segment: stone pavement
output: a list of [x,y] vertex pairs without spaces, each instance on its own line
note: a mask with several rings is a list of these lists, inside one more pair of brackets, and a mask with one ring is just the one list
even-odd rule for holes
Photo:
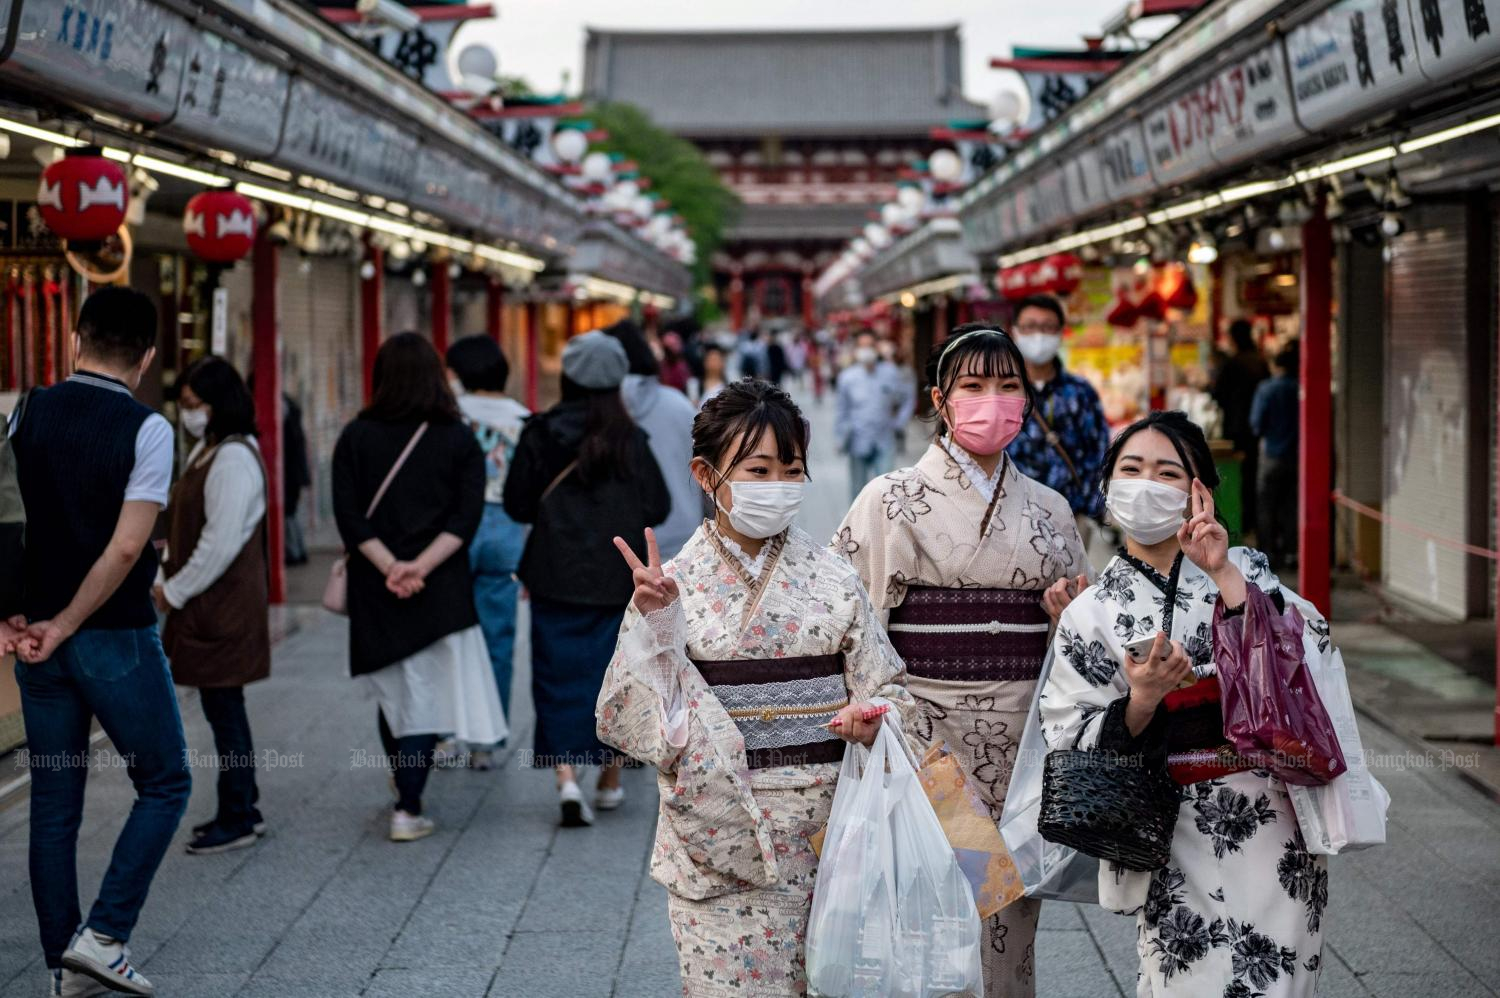
[[[253,850],[191,858],[175,846],[164,863],[132,943],[137,962],[166,998],[316,998],[426,996],[445,998],[662,998],[679,993],[663,892],[645,873],[656,795],[648,772],[627,773],[627,804],[588,830],[560,830],[551,775],[521,768],[513,754],[493,772],[441,771],[431,781],[427,805],[440,830],[424,842],[395,845],[383,836],[390,792],[376,756],[375,708],[345,676],[345,623],[311,608],[297,611],[301,627],[278,646],[272,678],[248,690],[249,711],[266,767],[261,774],[262,804],[272,832]],[[1449,998],[1496,994],[1500,976],[1493,918],[1500,905],[1500,806],[1456,778],[1452,764],[1371,723],[1363,729],[1378,772],[1395,798],[1388,847],[1333,859],[1322,995]],[[1045,905],[1037,950],[1038,994],[1046,998],[1101,998],[1134,994],[1134,922],[1091,907]],[[27,878],[27,802],[23,791],[0,808],[0,997],[42,995],[43,975]],[[80,851],[80,880],[87,894],[96,886],[132,795],[123,769],[109,764],[107,752],[91,777]],[[846,478],[825,434],[815,436],[809,529],[829,535],[846,503]],[[527,747],[531,725],[524,640],[520,645],[512,745]],[[208,764],[195,768],[195,794],[178,837],[211,813],[214,775]],[[186,694],[182,709],[191,749],[207,756],[212,742],[194,694]],[[20,772],[13,757],[0,759],[0,787]],[[813,419],[824,425],[830,402]]]

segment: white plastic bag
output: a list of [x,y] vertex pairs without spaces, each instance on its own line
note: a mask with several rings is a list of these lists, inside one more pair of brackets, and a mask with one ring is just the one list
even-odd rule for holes
[[1324,786],[1286,786],[1309,853],[1332,855],[1382,844],[1386,841],[1386,814],[1391,799],[1383,786],[1370,774],[1365,759],[1341,654],[1337,648],[1320,649],[1315,635],[1304,634],[1305,658],[1319,695],[1333,723],[1348,770]]
[[1039,899],[1098,904],[1098,860],[1069,847],[1042,839],[1037,827],[1042,793],[1044,760],[1049,748],[1043,736],[1039,714],[1039,700],[1052,664],[1052,653],[1049,649],[1039,678],[1022,735],[999,827],[1024,886],[1026,896]]
[[810,995],[829,998],[933,998],[939,996],[982,998],[981,924],[969,886],[916,775],[915,763],[896,726],[883,723],[871,750],[854,745],[847,747],[821,856],[807,934],[807,964]]

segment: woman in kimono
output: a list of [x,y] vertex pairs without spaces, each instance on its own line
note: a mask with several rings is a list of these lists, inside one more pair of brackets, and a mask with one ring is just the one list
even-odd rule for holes
[[[1032,402],[1024,360],[1008,335],[978,323],[959,327],[928,359],[927,381],[941,428],[918,463],[875,479],[858,495],[833,544],[854,563],[877,609],[888,612],[890,639],[906,663],[916,714],[905,726],[921,743],[946,743],[997,820],[1001,815],[1019,741],[1042,664],[1057,593],[1087,585],[1085,556],[1069,504],[1060,494],[1020,473],[1004,452],[1030,414]],[[983,964],[987,995],[1026,998],[1034,994],[1034,937],[1040,903],[1021,898],[987,920]]]
[[715,509],[673,560],[661,565],[653,535],[647,530],[648,560],[643,564],[620,538],[615,541],[634,573],[635,591],[597,705],[598,733],[603,740],[658,769],[661,805],[650,872],[669,892],[668,916],[679,952],[684,994],[693,998],[803,995],[806,991],[804,942],[818,860],[807,839],[828,820],[846,740],[872,744],[885,707],[909,705],[902,668],[853,569],[792,524],[805,490],[807,425],[790,397],[768,383],[746,379],[728,386],[705,403],[694,423],[693,474]]
[[[1226,529],[1215,520],[1213,493],[1219,479],[1203,432],[1181,412],[1156,412],[1128,428],[1113,442],[1105,462],[1106,509],[1126,535],[1126,545],[1093,585],[1065,607],[1054,641],[1052,666],[1039,701],[1044,736],[1052,749],[1079,747],[1133,753],[1166,750],[1170,775],[1184,790],[1167,866],[1149,874],[1101,864],[1100,904],[1119,913],[1137,915],[1140,964],[1137,992],[1143,998],[1301,998],[1315,993],[1321,960],[1321,921],[1328,898],[1326,858],[1308,853],[1283,783],[1268,772],[1240,764],[1224,739],[1215,665],[1213,614],[1220,600],[1231,615],[1242,609],[1252,583],[1282,608],[1290,601],[1302,613],[1313,640],[1327,642],[1328,625],[1314,607],[1281,585],[1258,550],[1228,547]],[[1144,662],[1126,655],[1126,645],[1156,636]]]

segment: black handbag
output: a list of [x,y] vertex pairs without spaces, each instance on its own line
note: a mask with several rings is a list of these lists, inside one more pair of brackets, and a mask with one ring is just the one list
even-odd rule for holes
[[1115,751],[1071,749],[1049,751],[1044,762],[1043,783],[1037,829],[1044,840],[1071,847],[1083,853],[1137,871],[1154,871],[1167,865],[1180,802],[1180,789],[1167,773],[1164,756],[1158,753],[1121,754]]

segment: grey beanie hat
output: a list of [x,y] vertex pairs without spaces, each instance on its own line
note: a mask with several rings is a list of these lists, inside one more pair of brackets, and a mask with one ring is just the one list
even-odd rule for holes
[[562,355],[562,372],[573,382],[587,389],[599,390],[619,388],[629,368],[628,356],[619,341],[598,330],[594,330],[568,340]]

